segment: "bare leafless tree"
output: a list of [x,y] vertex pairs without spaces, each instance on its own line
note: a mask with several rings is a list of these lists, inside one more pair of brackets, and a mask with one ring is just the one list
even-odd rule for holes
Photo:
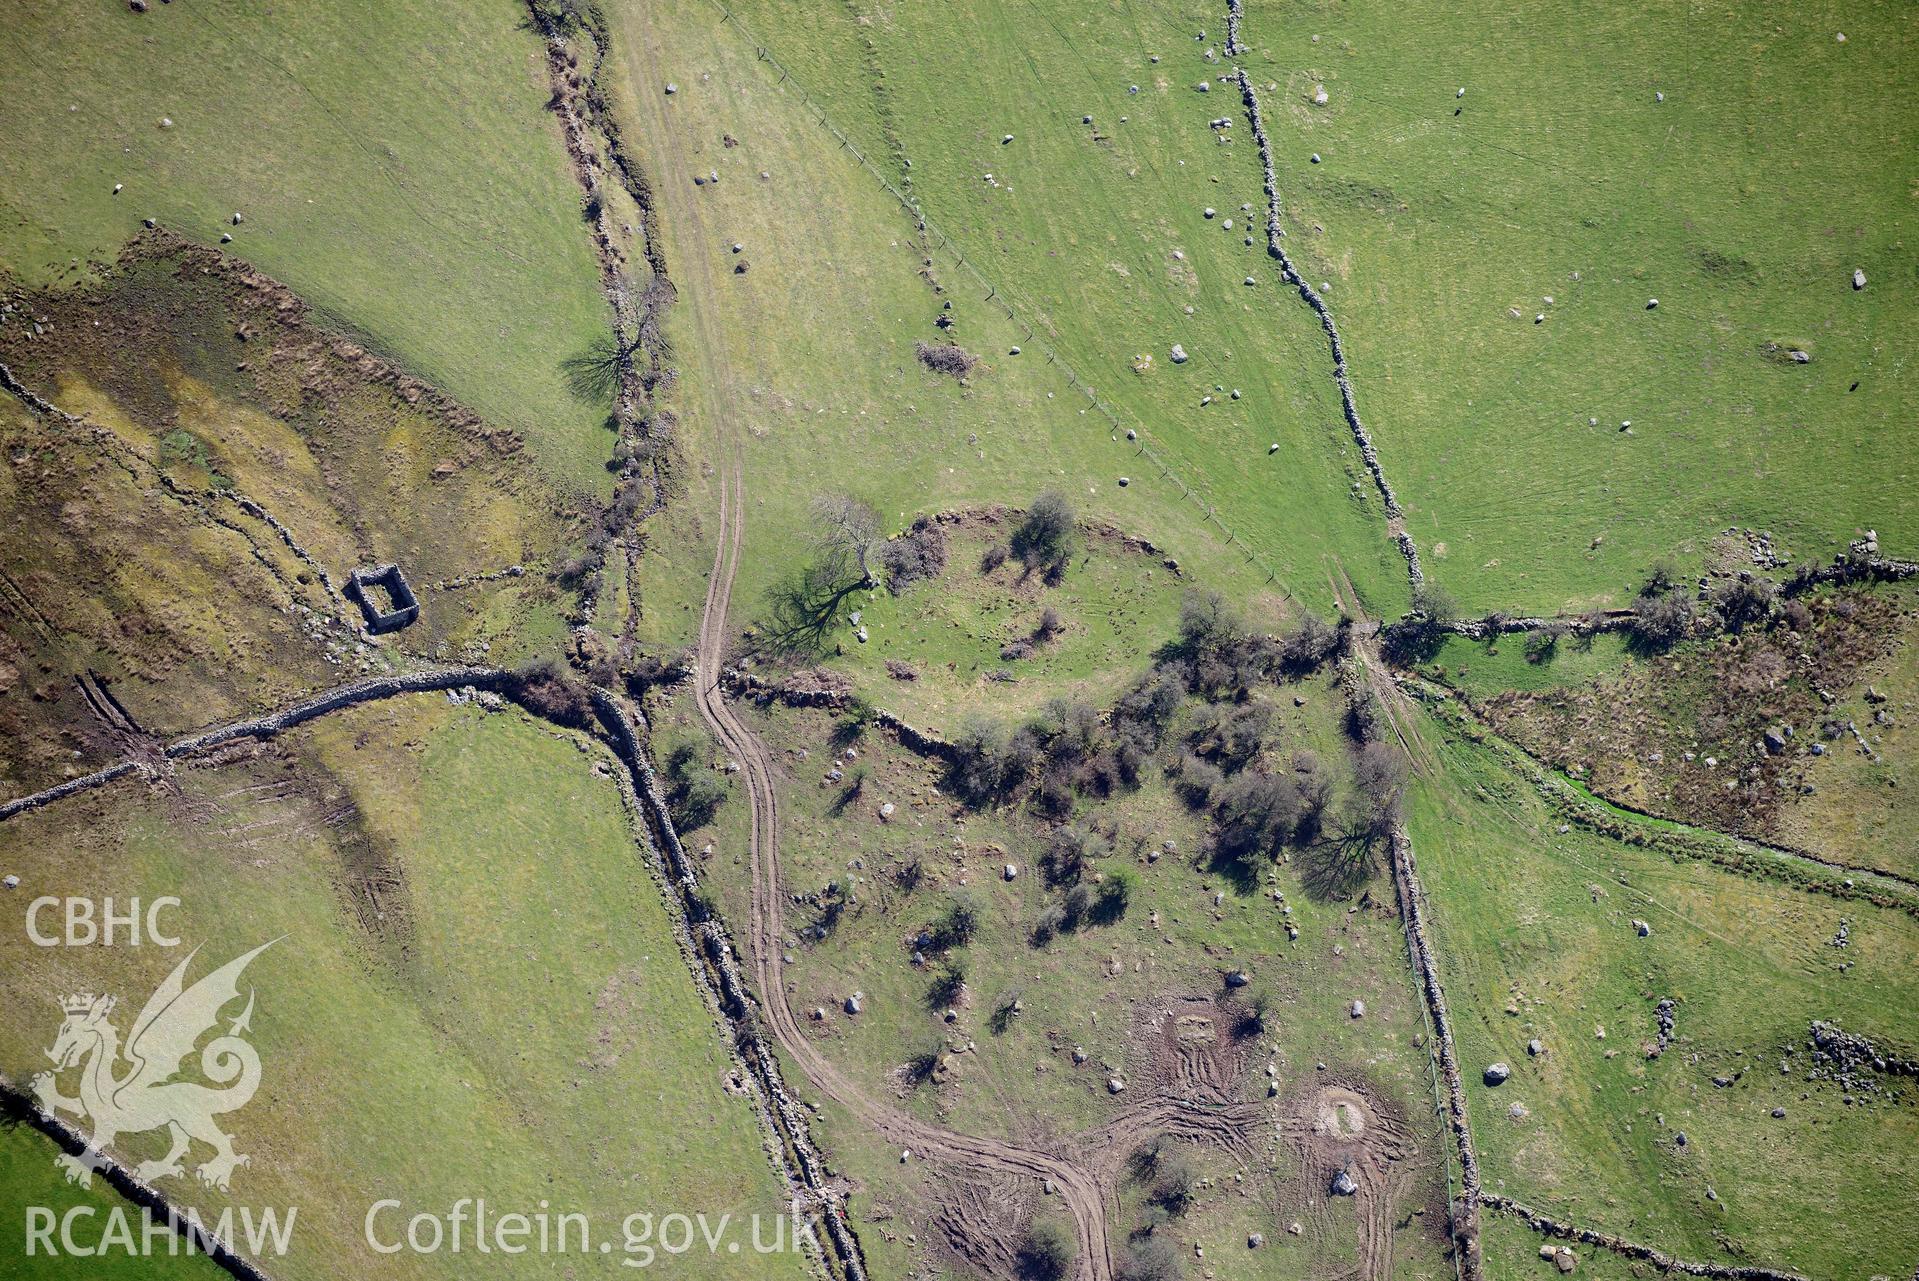
[[881,540],[878,518],[872,506],[849,494],[826,494],[814,500],[811,511],[816,524],[815,539],[824,564],[834,578],[844,578],[853,565],[857,567],[862,586],[872,586],[876,581],[870,563],[872,553]]

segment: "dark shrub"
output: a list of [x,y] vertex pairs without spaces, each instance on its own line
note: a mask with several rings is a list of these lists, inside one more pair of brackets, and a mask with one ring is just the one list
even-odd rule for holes
[[1073,1247],[1059,1227],[1042,1220],[1030,1225],[1016,1252],[1015,1265],[1019,1276],[1025,1281],[1060,1281],[1067,1276],[1073,1260]]
[[1308,613],[1302,620],[1298,628],[1286,636],[1281,643],[1279,654],[1281,668],[1285,673],[1296,677],[1310,674],[1338,654],[1342,640],[1342,633],[1328,627],[1314,615]]
[[1176,784],[1176,788],[1182,800],[1191,808],[1198,809],[1208,804],[1214,792],[1224,781],[1224,773],[1210,762],[1190,753],[1182,759]]
[[1182,1275],[1182,1264],[1174,1247],[1162,1236],[1148,1235],[1128,1245],[1116,1273],[1117,1281],[1179,1281]]
[[1056,491],[1049,490],[1037,495],[1010,541],[1011,552],[1030,568],[1062,562],[1069,552],[1074,525],[1074,513],[1064,497]]
[[1767,578],[1741,574],[1738,578],[1719,583],[1710,595],[1711,603],[1729,631],[1737,633],[1752,625],[1765,621],[1773,610],[1778,594],[1777,585]]
[[1682,589],[1672,588],[1653,595],[1643,595],[1634,603],[1631,636],[1635,647],[1648,652],[1662,652],[1671,648],[1685,638],[1690,632],[1695,615],[1695,605],[1689,594]]
[[879,556],[889,590],[897,594],[919,581],[938,578],[945,570],[947,555],[947,542],[945,532],[935,520],[923,515],[917,518],[909,531],[888,541],[880,547]]

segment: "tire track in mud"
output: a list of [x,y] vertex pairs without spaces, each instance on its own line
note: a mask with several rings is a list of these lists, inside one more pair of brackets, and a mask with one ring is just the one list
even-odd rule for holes
[[1099,1182],[1083,1167],[1052,1154],[932,1126],[872,1097],[815,1048],[786,1002],[780,939],[782,906],[777,847],[779,815],[772,763],[763,745],[725,703],[719,686],[730,598],[742,541],[743,467],[736,454],[721,473],[720,536],[702,618],[696,662],[696,698],[702,717],[723,746],[740,761],[750,804],[749,848],[752,888],[748,933],[748,959],[769,1029],[816,1090],[848,1110],[876,1132],[931,1161],[986,1174],[1011,1175],[1051,1181],[1072,1215],[1079,1240],[1075,1274],[1091,1281],[1108,1281],[1112,1274],[1105,1196]]

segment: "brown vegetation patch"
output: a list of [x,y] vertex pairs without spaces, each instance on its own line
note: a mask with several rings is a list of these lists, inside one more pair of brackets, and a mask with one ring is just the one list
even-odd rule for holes
[[1905,619],[1915,617],[1910,592],[1858,586],[1791,601],[1766,625],[1689,644],[1580,687],[1497,694],[1482,709],[1496,727],[1536,756],[1584,781],[1600,795],[1652,813],[1756,837],[1773,834],[1781,806],[1807,784],[1809,757],[1816,751],[1853,750],[1849,734],[1836,732],[1828,709],[1860,676],[1862,669],[1893,652]]
[[918,360],[929,370],[959,379],[965,378],[978,365],[978,359],[956,344],[928,344],[922,341],[915,344]]
[[523,574],[571,536],[568,501],[525,462],[516,435],[495,428],[352,338],[323,329],[294,294],[241,261],[155,233],[137,238],[98,280],[48,294],[0,286],[10,322],[0,326],[0,357],[27,394],[0,396],[0,536],[0,661],[11,674],[0,692],[0,793],[28,792],[132,751],[115,709],[161,738],[293,700],[313,690],[385,665],[339,594],[351,571],[367,564],[398,563],[422,595],[421,622],[381,644],[456,658],[503,592],[536,602],[552,590]]

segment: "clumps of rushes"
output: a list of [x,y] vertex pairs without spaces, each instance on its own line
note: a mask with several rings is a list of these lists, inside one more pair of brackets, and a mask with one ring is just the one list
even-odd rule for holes
[[930,516],[920,515],[907,532],[887,541],[880,549],[879,558],[889,590],[897,596],[916,582],[940,577],[944,573],[947,557],[947,540],[944,530]]
[[916,343],[916,354],[921,363],[930,370],[948,375],[956,379],[964,379],[977,366],[978,360],[956,344],[929,344],[921,341]]

